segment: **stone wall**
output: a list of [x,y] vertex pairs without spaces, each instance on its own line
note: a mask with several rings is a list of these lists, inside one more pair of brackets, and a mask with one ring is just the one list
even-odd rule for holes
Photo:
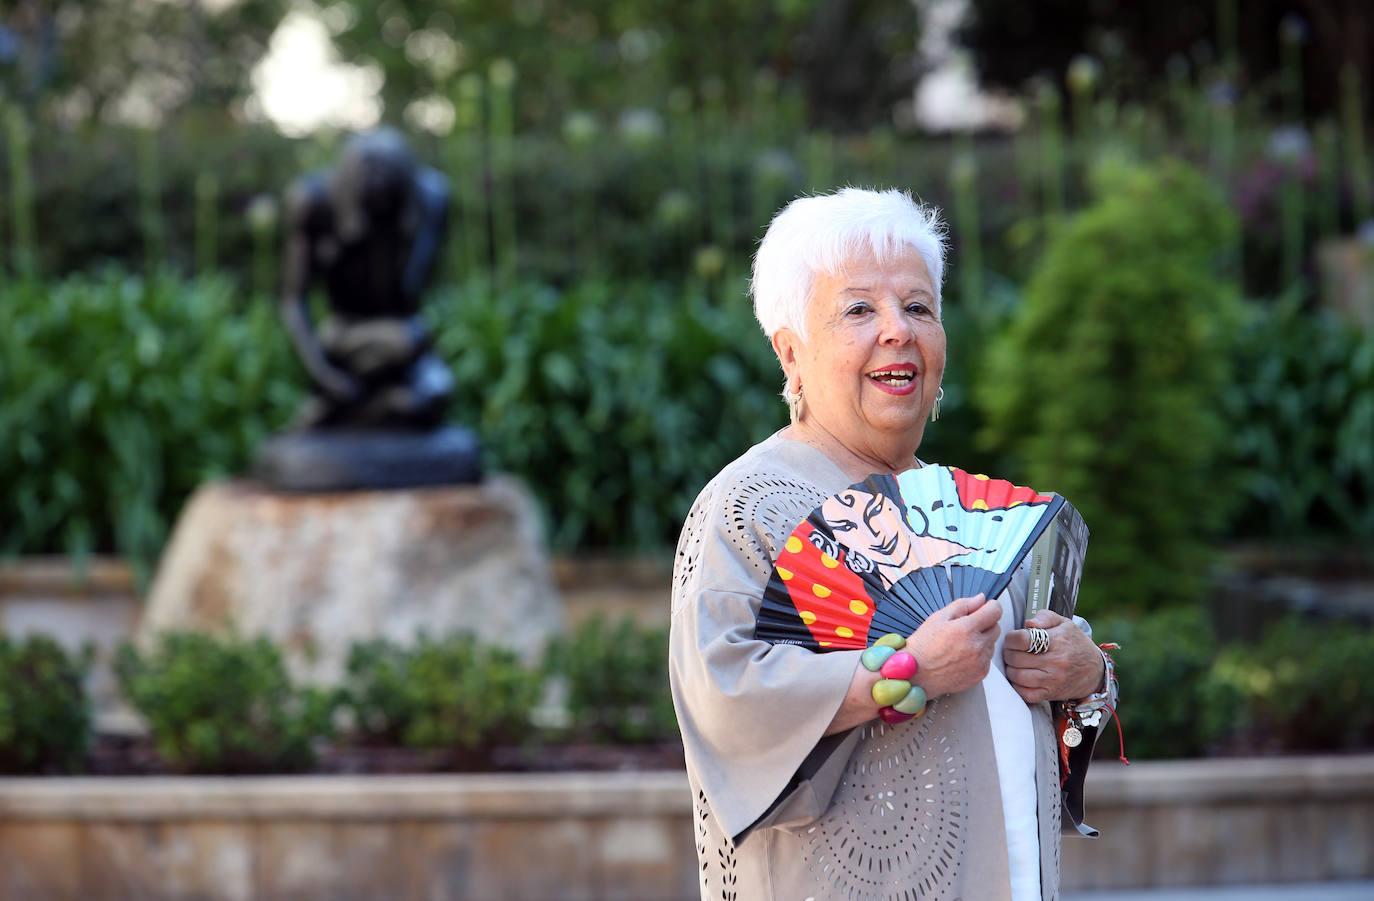
[[66,557],[52,556],[0,561],[0,632],[17,639],[34,633],[51,637],[72,652],[88,644],[95,653],[87,687],[96,709],[98,724],[121,719],[117,685],[111,671],[111,661],[117,645],[134,635],[143,608],[133,570],[121,560],[96,557],[79,567]]
[[[0,898],[178,898],[463,899],[467,901],[673,901],[697,898],[690,804],[682,772],[648,773],[142,779],[0,779]],[[1065,840],[1065,889],[1374,879],[1374,755],[1349,756],[1119,764],[1098,762],[1089,776],[1089,821],[1104,831],[1100,840]]]

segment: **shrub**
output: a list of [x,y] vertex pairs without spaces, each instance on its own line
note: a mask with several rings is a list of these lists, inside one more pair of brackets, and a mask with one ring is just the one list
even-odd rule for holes
[[[1224,708],[1203,706],[1204,688],[1219,646],[1211,625],[1199,608],[1178,607],[1131,619],[1119,619],[1094,623],[1094,636],[1101,641],[1115,641],[1122,648],[1112,653],[1121,689],[1119,714],[1126,754],[1130,759],[1164,759],[1200,756],[1215,738],[1232,730],[1232,723],[1217,718],[1228,713]],[[1103,722],[1102,745],[1111,749],[1110,725]]]
[[711,290],[700,284],[677,289],[662,284],[610,282],[592,279],[564,290],[527,282],[503,291],[477,280],[438,294],[428,309],[442,356],[452,361],[457,385],[454,417],[479,431],[490,466],[523,475],[552,517],[554,546],[661,547],[673,543],[693,497],[721,466],[786,422],[784,405],[776,397],[782,380],[770,348],[754,321],[741,284],[722,291],[728,299],[717,303]]
[[[553,517],[552,536],[556,545],[659,546],[672,542],[694,494],[722,464],[784,422],[776,364],[740,289],[718,306],[705,282],[684,288],[593,280],[566,291],[528,281],[503,290],[478,279],[437,292],[426,310],[458,383],[453,418],[474,428],[483,440],[488,466],[522,475]],[[0,443],[0,520],[14,524],[0,538],[0,553],[115,551],[146,564],[155,558],[184,499],[201,481],[243,471],[260,441],[288,420],[306,385],[270,303],[241,301],[225,279],[182,281],[165,274],[151,281],[111,270],[52,283],[19,282],[0,308],[0,433],[12,438]]]
[[666,672],[668,634],[665,629],[639,627],[629,615],[613,622],[604,616],[593,616],[579,626],[568,639],[554,644],[546,659],[548,674],[566,680],[568,712],[576,735],[598,741],[631,743],[655,741],[677,736],[678,730]]
[[1374,541],[1374,333],[1360,330],[1322,311],[1303,310],[1296,296],[1266,305],[1254,305],[1245,326],[1238,332],[1235,377],[1225,393],[1225,409],[1234,439],[1235,462],[1245,494],[1244,502],[1231,521],[1234,535],[1270,535],[1292,541],[1295,537],[1342,534],[1368,542]]
[[278,648],[267,639],[217,638],[203,632],[166,633],[152,652],[146,655],[127,642],[118,652],[114,669],[125,696],[147,720],[159,753],[175,770],[192,773],[221,773],[288,772],[308,769],[315,761],[315,742],[329,735],[333,701],[326,691],[294,686]]
[[18,642],[0,634],[0,774],[67,772],[77,771],[90,742],[92,719],[90,704],[84,689],[84,679],[91,661],[90,648],[78,654],[70,654],[49,637],[34,635]]
[[358,740],[373,744],[398,744],[415,749],[442,749],[483,750],[521,736],[528,730],[530,714],[539,697],[541,682],[509,649],[481,644],[471,635],[459,634],[440,640],[419,636],[415,645],[406,647],[384,639],[356,643],[350,651],[341,696],[344,710],[351,715]]
[[1233,245],[1234,222],[1216,192],[1198,173],[1175,161],[1148,168],[1106,167],[1097,172],[1095,202],[1059,229],[1030,281],[1022,309],[1005,332],[990,344],[975,390],[987,419],[981,440],[1013,457],[1016,480],[1065,495],[1082,513],[1093,533],[1080,598],[1088,613],[1104,599],[1139,611],[1196,598],[1204,585],[1208,538],[1222,525],[1234,493],[1224,462],[1228,438],[1218,407],[1228,361],[1227,335],[1238,318],[1233,289],[1218,273],[1219,258]]
[[1255,646],[1230,646],[1217,662],[1210,678],[1210,710],[1232,710],[1237,734],[1269,744],[1262,750],[1319,751],[1347,750],[1374,746],[1374,637],[1366,625],[1352,622],[1311,622],[1292,617],[1273,626]]
[[188,493],[201,481],[242,469],[256,444],[288,417],[301,392],[293,382],[287,339],[270,305],[246,302],[225,279],[185,281],[164,274],[150,280],[109,269],[99,274],[46,282],[19,281],[7,286],[0,312],[0,421],[0,474],[0,520],[8,524],[0,540],[0,553],[113,550],[146,564],[160,551],[172,517]]

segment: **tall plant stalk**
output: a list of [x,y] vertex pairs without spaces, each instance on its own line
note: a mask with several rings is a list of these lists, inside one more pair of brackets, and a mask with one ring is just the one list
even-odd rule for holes
[[1234,84],[1238,74],[1238,56],[1237,51],[1238,17],[1237,0],[1217,0],[1216,9],[1217,33],[1219,55],[1224,77]]
[[195,200],[195,272],[202,277],[211,274],[217,266],[218,236],[218,180],[211,172],[202,172],[197,175],[194,186]]
[[277,225],[278,213],[275,200],[269,195],[262,195],[250,205],[249,216],[253,242],[253,288],[255,296],[261,298],[270,297],[275,294],[275,267],[277,240]]
[[140,208],[140,223],[143,240],[145,259],[145,270],[148,277],[152,278],[165,260],[165,229],[161,206],[161,182],[157,132],[150,127],[137,130],[135,138]]
[[1038,91],[1039,128],[1040,134],[1040,176],[1043,211],[1047,218],[1054,220],[1062,219],[1065,209],[1065,190],[1063,168],[1063,149],[1060,96],[1056,87],[1047,81],[1042,83]]
[[1348,168],[1352,194],[1352,204],[1358,228],[1371,218],[1370,175],[1369,164],[1365,154],[1364,123],[1361,95],[1360,75],[1353,64],[1348,63],[1343,66],[1341,73],[1342,99],[1342,124],[1345,140],[1345,161]]
[[514,188],[515,149],[514,130],[514,87],[517,74],[513,63],[507,60],[496,60],[489,69],[490,150],[493,194],[492,199],[493,239],[496,268],[504,285],[513,283],[518,268],[516,218]]
[[1235,145],[1235,107],[1237,99],[1239,70],[1237,48],[1238,19],[1237,14],[1237,0],[1216,0],[1217,37],[1220,60],[1219,78],[1212,89],[1211,118],[1211,168],[1213,176],[1220,182],[1224,191],[1229,189]]
[[[1282,274],[1284,286],[1296,284],[1301,275],[1304,239],[1304,207],[1302,177],[1302,155],[1296,149],[1284,161],[1284,181],[1280,198],[1283,229]],[[1300,129],[1303,125],[1301,64],[1301,30],[1295,19],[1288,17],[1280,24],[1279,35],[1282,63],[1282,81],[1286,115],[1290,127]]]
[[9,162],[12,235],[12,263],[15,271],[21,278],[30,279],[36,275],[37,265],[34,241],[35,228],[31,162],[31,131],[22,110],[17,106],[8,106],[5,110],[5,128],[9,146]]
[[727,111],[725,101],[725,87],[719,78],[711,77],[704,82],[701,89],[706,193],[709,211],[710,242],[719,247],[728,246],[733,226],[732,191],[722,160],[721,150],[727,140]]
[[485,82],[480,73],[468,72],[457,81],[455,101],[455,129],[450,144],[450,171],[457,200],[458,222],[452,238],[456,243],[456,254],[464,263],[463,278],[474,278],[488,273],[492,264],[490,241],[490,225],[485,184],[486,162],[483,151]]
[[962,132],[956,141],[956,150],[952,159],[950,177],[954,192],[954,216],[959,242],[959,264],[961,303],[969,312],[976,323],[983,324],[984,298],[981,229],[978,205],[978,168],[971,137],[968,132]]
[[[702,172],[701,145],[691,91],[683,86],[670,91],[668,99],[669,121],[669,137],[678,190],[692,203],[701,196]],[[691,248],[701,241],[703,236],[699,227],[693,233],[689,223],[701,223],[702,217],[688,214],[674,230],[678,245],[676,250],[685,261],[688,257]]]
[[1080,177],[1085,177],[1092,167],[1093,156],[1098,144],[1094,90],[1098,80],[1098,64],[1088,56],[1079,56],[1070,63],[1067,74],[1067,81],[1070,91],[1070,107],[1072,119],[1074,146],[1070,155],[1076,164]]
[[1318,166],[1319,187],[1317,194],[1317,208],[1320,233],[1321,237],[1337,235],[1340,230],[1341,191],[1339,130],[1334,122],[1325,119],[1314,128],[1314,144]]
[[836,167],[835,160],[836,152],[834,136],[827,132],[817,131],[808,136],[805,143],[805,161],[806,183],[809,191],[829,190],[835,186],[836,176]]

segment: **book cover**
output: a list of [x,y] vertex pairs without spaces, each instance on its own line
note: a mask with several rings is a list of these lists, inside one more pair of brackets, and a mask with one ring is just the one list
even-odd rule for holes
[[1031,548],[1030,555],[1030,578],[1027,599],[1026,619],[1047,608],[1065,617],[1072,617],[1074,613],[1086,550],[1090,535],[1088,528],[1081,515],[1071,504],[1065,503]]

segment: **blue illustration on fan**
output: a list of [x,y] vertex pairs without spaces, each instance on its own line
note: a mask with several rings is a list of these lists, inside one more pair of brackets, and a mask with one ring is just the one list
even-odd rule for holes
[[[1062,498],[984,476],[973,476],[958,468],[930,465],[893,475],[875,475],[821,505],[822,517],[850,551],[848,558],[873,556],[875,570],[888,594],[901,600],[899,604],[881,604],[875,612],[873,630],[891,625],[894,631],[915,624],[955,599],[984,593],[989,598],[1000,596],[1033,543],[1063,504]],[[849,515],[837,526],[847,507]]]
[[[1020,560],[1021,541],[1033,532],[1038,535],[1037,525],[1048,521],[1046,514],[1050,507],[1058,509],[1055,495],[1036,495],[1030,500],[996,498],[997,503],[990,504],[985,490],[977,496],[966,490],[961,491],[955,477],[956,469],[940,466],[930,466],[917,470],[908,470],[895,477],[911,528],[919,534],[941,535],[972,548],[967,554],[949,558],[953,565],[981,568],[992,573],[1000,573]],[[962,480],[966,486],[996,486],[1000,480],[974,479]]]

